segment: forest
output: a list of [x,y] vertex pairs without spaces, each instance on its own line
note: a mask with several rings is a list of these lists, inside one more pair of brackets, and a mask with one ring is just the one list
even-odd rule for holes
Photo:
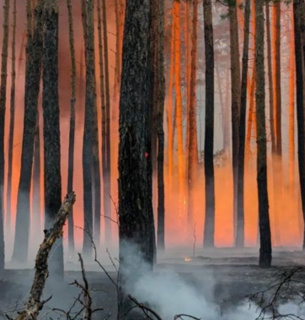
[[305,319],[305,113],[305,0],[0,0],[0,318],[18,320],[55,319],[150,320],[181,319],[206,320]]

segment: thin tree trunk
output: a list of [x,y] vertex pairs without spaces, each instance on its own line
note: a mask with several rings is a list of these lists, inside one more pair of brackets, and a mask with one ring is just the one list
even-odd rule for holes
[[[75,130],[75,114],[76,92],[76,60],[75,56],[74,35],[73,23],[72,6],[71,0],[67,0],[67,4],[69,24],[69,41],[71,61],[71,88],[70,111],[70,118],[69,139],[68,162],[68,175],[67,190],[67,194],[71,193],[73,190],[74,159],[74,152]],[[71,209],[71,213],[68,218],[68,242],[69,254],[70,256],[75,253],[74,234],[74,227],[73,206]]]
[[5,252],[4,243],[4,229],[3,220],[4,216],[3,197],[4,175],[4,133],[5,117],[6,101],[7,79],[7,68],[8,52],[9,30],[9,18],[10,2],[9,0],[5,0],[3,8],[3,13],[4,17],[3,24],[3,35],[1,61],[1,72],[0,95],[0,205],[1,203],[0,210],[0,270],[4,270],[4,250]]
[[188,154],[188,165],[187,169],[188,177],[187,181],[188,183],[188,217],[187,221],[188,229],[188,237],[192,236],[193,231],[194,227],[194,211],[196,206],[195,197],[195,183],[198,173],[197,169],[198,159],[197,130],[197,119],[196,91],[197,69],[197,58],[198,18],[198,0],[193,0],[193,10],[192,33],[192,40],[191,63],[190,88],[190,97],[188,113],[188,121],[187,123],[189,135]]
[[204,246],[209,247],[214,247],[215,221],[215,193],[214,170],[213,158],[214,144],[214,57],[213,34],[212,11],[212,7],[211,0],[206,0],[203,2],[204,20],[205,48],[206,80],[206,105],[205,128],[204,157],[205,179],[205,213],[204,236]]
[[257,113],[256,117],[257,125],[257,181],[258,191],[259,213],[260,246],[259,265],[261,267],[267,268],[271,266],[272,253],[271,242],[271,238],[269,216],[268,189],[267,188],[267,160],[266,139],[265,116],[265,85],[264,62],[264,25],[263,0],[256,0],[256,41],[255,60],[257,75],[256,98]]
[[174,11],[172,8],[172,26],[171,31],[170,62],[169,88],[168,107],[167,111],[168,119],[168,131],[167,138],[168,136],[167,146],[168,168],[168,180],[169,190],[171,191],[172,186],[173,170],[173,166],[174,162],[173,155],[174,134],[173,125],[173,119],[175,119],[173,116],[173,95],[174,87],[175,65],[175,28],[174,15]]
[[251,139],[253,127],[254,127],[254,131],[256,132],[255,109],[255,96],[256,80],[256,76],[255,53],[255,33],[256,27],[255,6],[256,8],[255,0],[251,0],[252,14],[252,23],[251,30],[253,34],[253,50],[252,48],[253,53],[252,76],[249,88],[249,107],[247,123],[247,131],[246,136],[245,153],[246,163],[247,163],[250,157],[251,149]]
[[93,35],[94,31],[93,20],[93,0],[86,1],[82,0],[82,9],[85,47],[86,80],[86,88],[85,111],[83,145],[83,174],[84,202],[84,229],[85,227],[83,242],[83,251],[86,256],[90,257],[92,253],[91,242],[90,237],[87,233],[93,234],[93,222],[92,183],[93,158],[94,136],[94,117],[96,104],[95,85],[94,50],[94,39]]
[[[304,123],[305,119],[304,114],[304,73],[305,69],[304,67],[305,63],[304,54],[304,44],[305,36],[304,32],[305,28],[304,17],[305,12],[304,3],[302,0],[294,0],[293,4],[294,20],[295,44],[295,55],[296,77],[296,87],[297,117],[298,147],[298,157],[299,177],[301,197],[303,217],[303,221],[305,222],[305,154],[305,147],[304,143],[305,135],[305,127]],[[302,245],[304,251],[305,249],[305,227],[303,233],[303,243]]]
[[111,165],[110,132],[110,91],[109,84],[110,86],[109,73],[108,44],[107,19],[107,8],[105,0],[101,0],[101,6],[103,18],[102,20],[103,24],[104,63],[105,73],[105,94],[106,98],[105,117],[105,134],[102,138],[102,153],[103,187],[103,201],[104,205],[105,225],[105,239],[108,244],[111,240],[111,179]]
[[13,0],[13,13],[12,46],[12,53],[11,78],[10,105],[10,118],[9,131],[8,154],[8,172],[7,181],[6,216],[6,227],[9,232],[11,229],[11,204],[12,206],[11,199],[12,181],[13,159],[13,152],[14,132],[15,110],[15,99],[16,77],[16,48],[15,50],[16,44],[16,16],[17,12],[16,5],[16,0]]
[[41,68],[43,41],[42,26],[44,0],[38,0],[35,10],[34,21],[34,29],[32,37],[31,24],[31,15],[28,9],[28,18],[27,37],[26,60],[25,98],[22,152],[21,157],[21,167],[17,203],[16,226],[14,249],[13,253],[12,260],[24,263],[27,260],[30,222],[30,193],[34,147],[34,140],[37,117],[39,89],[41,72]]
[[174,0],[173,5],[173,12],[175,40],[175,82],[177,110],[176,114],[177,128],[177,135],[178,157],[178,178],[179,176],[178,185],[178,220],[181,227],[183,223],[184,201],[185,193],[184,195],[185,187],[184,189],[185,179],[184,155],[183,140],[183,127],[182,116],[183,118],[181,87],[181,77],[180,66],[181,62],[180,49],[180,30],[181,32],[180,23],[180,0]]
[[272,25],[273,45],[272,59],[273,63],[273,75],[274,79],[273,83],[274,115],[275,146],[275,153],[280,157],[282,152],[281,121],[281,65],[280,48],[281,26],[281,5],[280,1],[276,1],[273,5],[273,21]]
[[272,153],[275,153],[275,138],[274,117],[274,106],[273,91],[273,87],[272,66],[272,61],[271,40],[270,19],[270,17],[269,0],[266,3],[266,21],[267,53],[268,74],[269,90],[269,104],[270,120],[271,142],[272,149]]
[[[120,104],[120,125],[119,164],[119,240],[120,264],[118,319],[122,317],[130,307],[130,301],[127,296],[129,289],[126,282],[132,285],[138,277],[138,266],[129,256],[131,247],[134,253],[146,262],[148,268],[152,269],[155,259],[155,253],[154,222],[152,208],[152,175],[151,152],[151,118],[153,95],[152,55],[150,38],[151,32],[151,11],[150,0],[126,0],[125,28],[124,32],[122,78]],[[128,318],[133,318],[129,312]]]
[[154,89],[153,87],[154,95],[154,101],[156,110],[157,148],[157,182],[158,204],[157,210],[158,214],[157,244],[160,251],[165,250],[165,205],[164,182],[164,136],[163,123],[164,111],[165,89],[164,66],[164,57],[163,53],[164,49],[164,1],[158,0],[154,3],[153,10],[153,15],[152,19],[153,27],[152,47],[154,56]]
[[290,16],[291,26],[289,46],[290,46],[289,70],[289,176],[290,188],[294,194],[295,187],[294,183],[295,177],[295,111],[294,107],[295,103],[295,48],[294,37],[295,39],[294,30],[294,20],[292,7],[291,5]]
[[244,181],[245,150],[246,117],[247,95],[248,62],[249,58],[249,38],[250,16],[250,0],[246,0],[245,6],[244,41],[242,68],[241,97],[240,107],[239,136],[238,164],[238,179],[237,202],[238,207],[237,216],[237,220],[236,241],[235,243],[237,247],[243,247],[244,245]]
[[[43,20],[44,21],[43,56],[43,120],[44,124],[43,128],[44,142],[44,183],[45,205],[45,224],[47,230],[53,225],[53,220],[61,205],[61,183],[60,150],[60,131],[59,108],[58,83],[58,0],[45,0]],[[63,278],[64,263],[63,262],[63,248],[62,239],[58,239],[58,246],[53,252],[50,262],[50,274],[57,278]]]
[[231,103],[232,113],[232,157],[233,179],[233,186],[234,220],[234,234],[236,234],[237,214],[237,196],[238,174],[238,159],[239,137],[239,129],[240,107],[240,69],[239,46],[238,34],[237,15],[237,7],[236,0],[234,0],[229,6],[230,34],[230,50],[231,72],[231,93],[232,99]]

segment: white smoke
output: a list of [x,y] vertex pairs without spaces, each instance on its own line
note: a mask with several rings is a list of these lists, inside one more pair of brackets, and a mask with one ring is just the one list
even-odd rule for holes
[[[139,256],[139,251],[133,246],[124,246],[124,256],[126,265],[131,269],[127,270],[128,280],[126,286],[126,291],[134,297],[141,303],[148,306],[155,311],[164,319],[174,319],[175,315],[186,314],[206,320],[255,320],[259,314],[259,310],[255,305],[250,308],[248,304],[242,304],[231,309],[222,314],[216,298],[212,299],[208,298],[213,296],[212,288],[215,283],[214,279],[209,278],[205,279],[208,285],[203,287],[200,285],[193,285],[184,280],[181,275],[172,270],[159,270],[151,272],[149,267]],[[204,278],[204,271],[202,275]],[[136,269],[136,275],[134,275]]]

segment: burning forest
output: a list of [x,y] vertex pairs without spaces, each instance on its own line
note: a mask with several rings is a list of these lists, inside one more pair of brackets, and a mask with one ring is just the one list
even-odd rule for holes
[[304,88],[305,0],[26,0],[0,0],[0,74],[0,316],[9,319],[183,319],[305,319],[304,249],[305,245],[305,143]]

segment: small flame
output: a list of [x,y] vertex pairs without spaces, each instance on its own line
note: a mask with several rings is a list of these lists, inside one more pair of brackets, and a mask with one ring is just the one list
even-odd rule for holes
[[184,260],[186,262],[191,262],[193,260],[189,257],[185,257]]

